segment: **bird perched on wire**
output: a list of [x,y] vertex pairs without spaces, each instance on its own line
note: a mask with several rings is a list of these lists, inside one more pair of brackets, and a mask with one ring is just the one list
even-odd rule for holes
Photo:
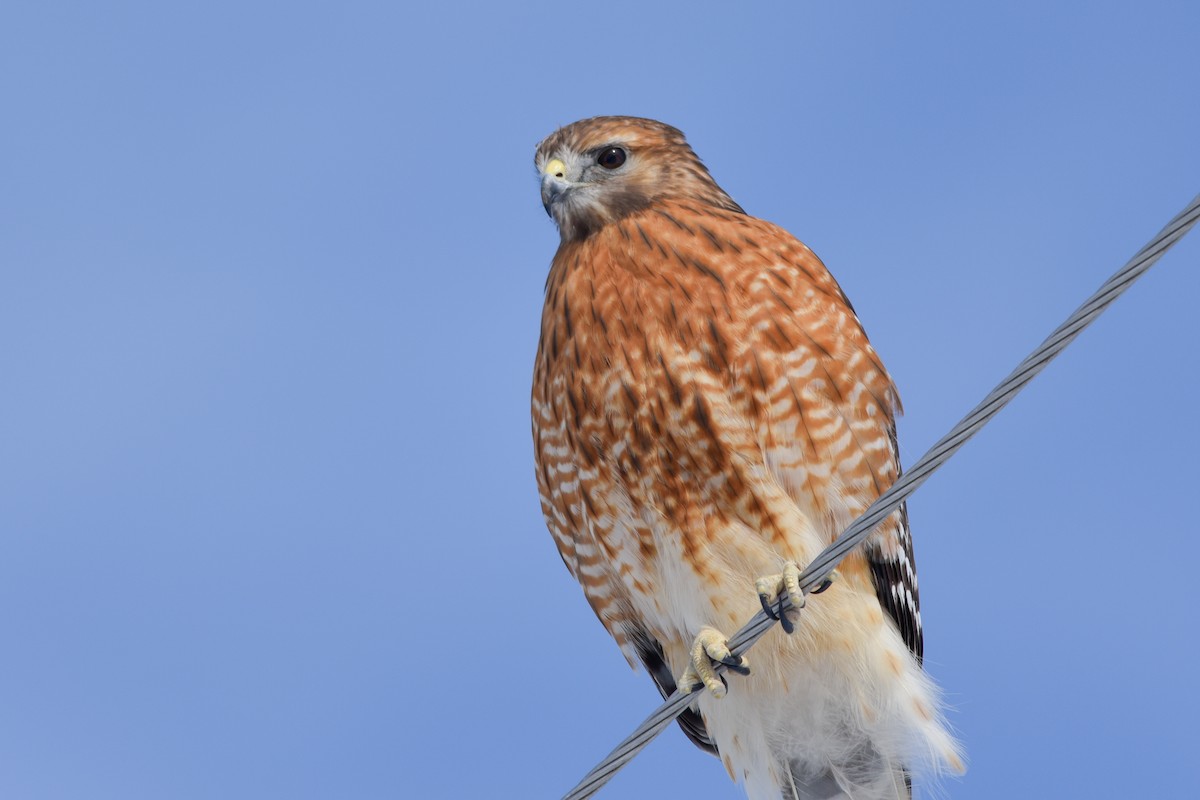
[[[595,116],[559,129],[538,145],[535,160],[544,205],[562,236],[548,276],[532,394],[532,418],[539,493],[546,522],[564,560],[599,618],[632,664],[643,664],[665,697],[679,687],[700,692],[699,703],[679,718],[684,731],[698,746],[717,755],[754,800],[850,798],[857,800],[909,798],[912,774],[962,769],[962,758],[941,717],[937,690],[923,671],[918,591],[907,517],[903,508],[878,527],[860,550],[847,557],[828,591],[805,599],[796,582],[803,567],[896,480],[900,471],[894,419],[901,406],[894,385],[839,285],[810,249],[777,225],[749,216],[713,179],[678,129],[651,119]],[[760,641],[748,660],[731,656],[726,637],[785,592],[802,611]],[[718,661],[741,673],[726,680],[712,671]]]

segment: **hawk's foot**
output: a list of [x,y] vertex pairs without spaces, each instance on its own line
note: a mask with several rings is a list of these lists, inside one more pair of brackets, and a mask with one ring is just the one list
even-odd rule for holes
[[[794,610],[802,609],[805,604],[805,597],[799,582],[802,572],[797,562],[789,560],[785,562],[782,573],[760,577],[756,582],[756,589],[764,612],[773,619],[778,620],[785,632],[789,634],[794,631],[794,623],[783,610],[783,598],[786,593]],[[839,576],[834,569],[818,587],[812,590],[811,594],[819,594],[827,590]]]
[[727,685],[723,676],[715,674],[714,661],[723,664],[729,669],[743,675],[748,675],[750,671],[747,659],[743,656],[734,656],[729,649],[726,637],[715,629],[704,626],[697,636],[691,648],[689,665],[677,682],[680,692],[689,693],[702,687],[707,688],[718,700],[727,694]]

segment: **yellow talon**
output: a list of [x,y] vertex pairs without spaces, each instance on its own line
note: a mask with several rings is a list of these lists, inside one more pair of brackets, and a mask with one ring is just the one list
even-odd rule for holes
[[[791,604],[792,610],[800,610],[806,606],[806,597],[800,584],[802,571],[797,563],[789,560],[785,562],[782,573],[760,577],[754,584],[764,611],[770,617],[779,620],[785,632],[791,634],[794,629],[793,621],[782,610],[782,602],[778,600],[781,593],[786,593]],[[822,585],[813,590],[812,594],[818,594],[828,589],[840,576],[837,570],[832,570]]]
[[714,628],[704,626],[695,639],[690,652],[690,664],[676,683],[682,693],[689,693],[703,687],[708,689],[716,699],[723,698],[727,693],[727,685],[714,669],[714,662],[722,662],[730,668],[743,674],[749,674],[748,660],[744,657],[735,657],[729,649],[726,637]]

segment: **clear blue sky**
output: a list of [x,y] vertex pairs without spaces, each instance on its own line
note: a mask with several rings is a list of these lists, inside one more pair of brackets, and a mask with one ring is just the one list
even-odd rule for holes
[[[557,797],[657,704],[650,681],[630,672],[562,566],[540,518],[533,477],[527,401],[544,276],[558,237],[541,209],[530,159],[536,142],[558,125],[601,112],[653,116],[682,128],[723,186],[750,212],[785,225],[812,246],[837,274],[898,382],[907,407],[901,440],[909,464],[1200,189],[1200,109],[1194,85],[1200,18],[1196,3],[819,4],[815,3],[560,4],[60,3],[10,0],[0,12],[0,790],[4,799]],[[912,500],[931,671],[946,691],[972,770],[942,788],[952,798],[1198,796],[1196,519],[1200,233],[1192,234]],[[721,767],[672,729],[622,773],[602,798],[738,798]]]

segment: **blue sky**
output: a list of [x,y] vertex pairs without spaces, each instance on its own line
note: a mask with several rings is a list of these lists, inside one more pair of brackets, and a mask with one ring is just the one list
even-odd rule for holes
[[[1200,190],[1200,112],[1190,80],[1200,45],[1200,11],[1194,3],[820,4],[560,4],[61,3],[12,1],[0,13],[0,534],[0,796],[8,798],[240,798],[557,797],[658,703],[648,678],[630,672],[561,564],[541,520],[533,481],[528,395],[543,280],[558,237],[541,209],[530,159],[537,141],[560,124],[602,112],[653,116],[682,128],[723,186],[750,212],[782,224],[810,244],[838,276],[897,381],[908,411],[899,431],[908,464]],[[944,688],[972,769],[941,788],[952,798],[1188,796],[1200,795],[1195,570],[1196,417],[1200,233],[1183,242],[911,501],[931,672]],[[600,796],[738,798],[720,766],[671,728]]]

